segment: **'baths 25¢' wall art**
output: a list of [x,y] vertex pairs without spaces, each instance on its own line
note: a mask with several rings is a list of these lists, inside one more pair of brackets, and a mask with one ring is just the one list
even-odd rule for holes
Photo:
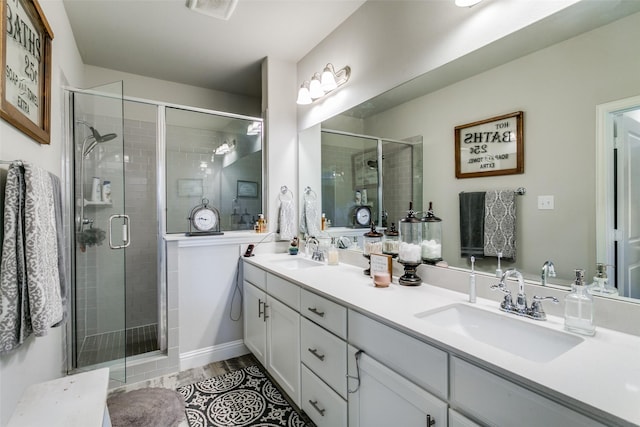
[[41,144],[50,144],[51,84],[51,44],[53,33],[37,0],[0,0],[0,38],[1,42],[0,57],[0,117]]
[[523,112],[519,111],[455,127],[455,142],[456,178],[468,178],[515,174],[520,174],[524,172]]

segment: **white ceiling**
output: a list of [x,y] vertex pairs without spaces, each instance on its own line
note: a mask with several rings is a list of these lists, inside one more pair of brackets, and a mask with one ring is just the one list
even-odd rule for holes
[[63,0],[83,62],[87,64],[220,91],[257,97],[261,95],[261,79],[260,62],[267,56],[280,60],[296,63],[363,4],[365,0],[240,0],[228,22],[190,11],[183,0]]

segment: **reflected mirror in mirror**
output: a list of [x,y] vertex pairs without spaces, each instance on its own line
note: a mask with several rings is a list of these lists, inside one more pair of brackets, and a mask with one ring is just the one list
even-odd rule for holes
[[371,221],[382,228],[397,222],[403,216],[411,201],[419,210],[422,205],[422,137],[412,138],[407,141],[398,141],[328,129],[321,129],[321,140],[322,210],[331,222],[331,234],[336,236],[337,228],[368,228]]
[[[400,140],[420,133],[424,139],[423,200],[433,201],[443,225],[443,258],[453,267],[469,269],[469,260],[460,253],[459,192],[525,188],[526,195],[517,197],[516,243],[517,255],[514,261],[502,261],[501,270],[515,266],[529,281],[540,282],[543,263],[549,259],[555,264],[556,277],[549,278],[548,283],[567,286],[572,282],[574,268],[584,268],[589,284],[596,273],[596,262],[611,263],[595,249],[600,243],[596,231],[596,209],[600,202],[596,197],[596,145],[594,112],[598,105],[637,94],[637,77],[640,73],[638,57],[619,48],[640,37],[640,6],[627,2],[608,7],[607,13],[618,14],[607,21],[596,6],[587,19],[585,15],[572,15],[570,7],[560,15],[539,22],[522,32],[516,33],[402,85],[322,123],[322,128],[345,129],[335,123],[357,121],[357,133],[382,136]],[[524,111],[524,173],[515,175],[460,179],[455,178],[453,130],[456,126],[520,110]],[[498,260],[491,257],[477,260],[476,269],[495,275]],[[638,297],[622,289],[632,287],[630,274],[616,282],[622,296]],[[539,209],[538,199],[553,196],[553,209]],[[531,48],[536,33],[544,34],[548,44]],[[308,158],[301,158],[301,164],[312,169],[321,167]],[[607,209],[613,209],[611,197],[606,197]],[[608,61],[602,61],[599,51],[606,55]],[[611,278],[615,273],[609,268],[608,274]]]
[[188,217],[193,208],[202,203],[203,198],[208,199],[209,205],[215,207],[220,212],[220,225],[221,231],[253,229],[259,214],[263,212],[262,195],[262,120],[254,118],[243,118],[221,114],[166,107],[166,165],[167,233],[182,233],[189,230]]

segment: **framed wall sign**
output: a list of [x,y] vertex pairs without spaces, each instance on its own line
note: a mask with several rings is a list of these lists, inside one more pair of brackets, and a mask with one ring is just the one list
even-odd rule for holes
[[257,182],[238,180],[237,183],[237,197],[252,198],[258,198],[258,184]]
[[53,33],[37,0],[0,0],[0,35],[2,46],[0,62],[1,73],[0,82],[0,117],[8,122],[41,144],[50,144],[51,64],[51,44]]
[[455,144],[456,178],[466,178],[516,174],[524,173],[523,131],[523,111],[512,113],[455,127]]

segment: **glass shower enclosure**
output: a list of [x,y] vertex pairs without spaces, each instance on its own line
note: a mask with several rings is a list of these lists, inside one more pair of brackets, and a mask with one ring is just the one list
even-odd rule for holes
[[[157,273],[158,243],[156,184],[156,108],[124,100],[122,81],[86,90],[69,92],[72,146],[69,152],[73,199],[72,246],[72,311],[71,370],[85,370],[108,366],[113,380],[126,382],[126,360],[139,354],[160,350],[160,345]],[[123,119],[125,104],[127,104],[128,120]]]

